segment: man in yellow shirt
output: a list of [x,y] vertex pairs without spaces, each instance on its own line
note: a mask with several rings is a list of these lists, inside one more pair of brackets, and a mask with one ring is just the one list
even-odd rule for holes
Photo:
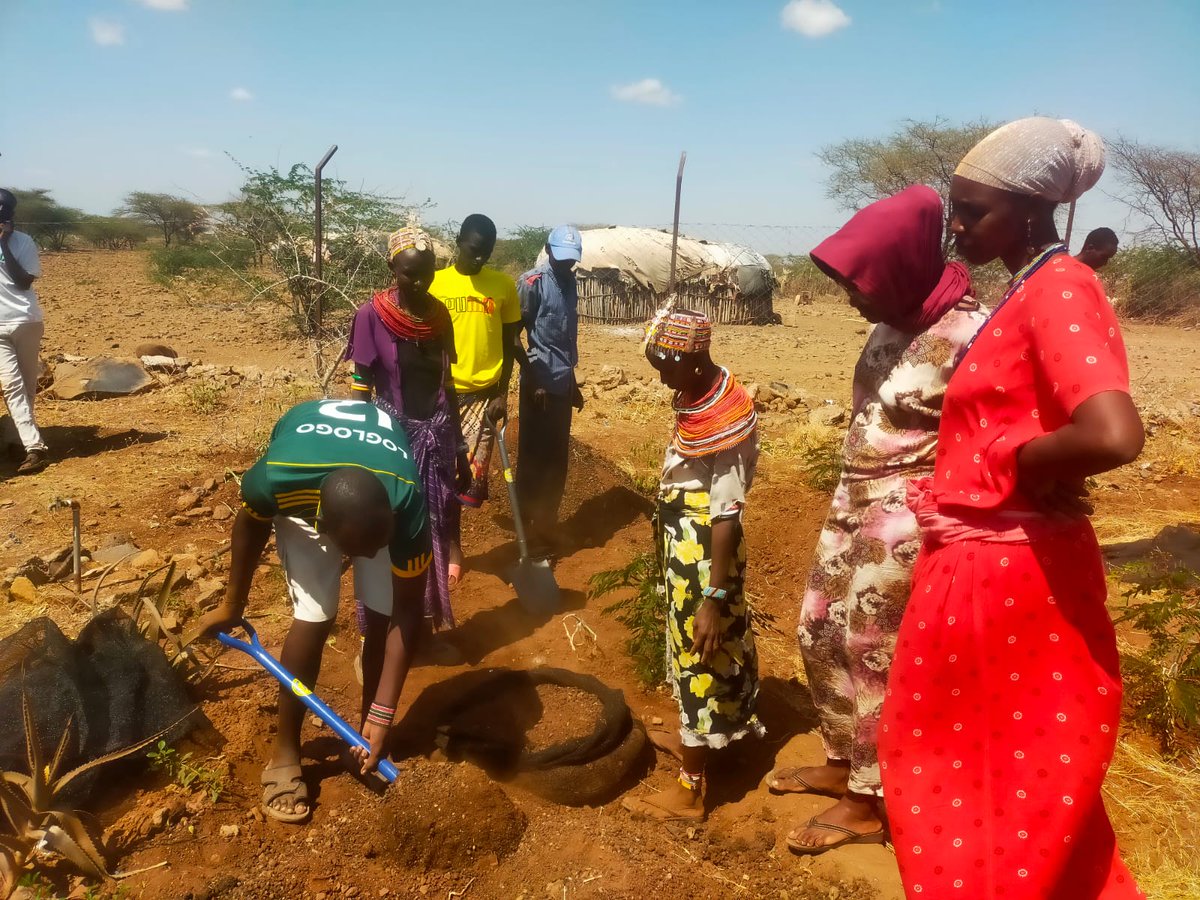
[[[485,265],[495,248],[497,229],[490,217],[474,213],[463,220],[457,240],[457,259],[452,265],[437,272],[429,292],[446,306],[452,318],[456,357],[450,371],[458,399],[462,432],[473,472],[470,488],[458,497],[463,504],[478,508],[488,499],[488,476],[495,435],[493,423],[505,418],[509,387],[521,329],[522,315],[515,283],[511,277]],[[449,584],[456,584],[462,573],[461,528],[453,527],[449,565]]]

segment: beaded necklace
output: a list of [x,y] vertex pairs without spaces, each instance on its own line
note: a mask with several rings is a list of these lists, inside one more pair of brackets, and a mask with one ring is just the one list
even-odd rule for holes
[[959,358],[961,360],[971,348],[977,339],[985,330],[988,323],[998,314],[1005,304],[1033,274],[1054,256],[1067,251],[1066,245],[1060,242],[1051,245],[1042,251],[1010,278],[1008,287],[1001,300],[991,312],[983,324],[967,344]]

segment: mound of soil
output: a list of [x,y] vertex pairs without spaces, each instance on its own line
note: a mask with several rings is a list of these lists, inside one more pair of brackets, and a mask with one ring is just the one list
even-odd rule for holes
[[481,771],[470,765],[418,761],[404,764],[396,781],[381,798],[363,794],[346,804],[344,819],[337,832],[340,849],[347,854],[385,857],[389,861],[413,869],[461,869],[482,858],[504,858],[518,847],[528,822],[502,789]]

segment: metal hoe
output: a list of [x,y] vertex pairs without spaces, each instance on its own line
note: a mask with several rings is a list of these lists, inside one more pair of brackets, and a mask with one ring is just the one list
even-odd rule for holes
[[[217,638],[222,644],[250,655],[283,685],[291,690],[294,695],[310,710],[336,733],[344,742],[353,747],[370,748],[364,738],[306,686],[285,669],[261,644],[254,628],[243,619],[239,624],[249,637],[248,641],[239,640],[224,632],[217,633]],[[377,771],[389,783],[395,782],[399,772],[389,759],[384,758],[378,762]]]
[[503,474],[510,500],[519,551],[519,562],[509,573],[508,580],[517,593],[518,600],[527,611],[536,615],[553,614],[562,607],[561,592],[548,560],[530,558],[523,520],[520,512],[514,478],[506,445],[506,423],[498,429],[499,445]]

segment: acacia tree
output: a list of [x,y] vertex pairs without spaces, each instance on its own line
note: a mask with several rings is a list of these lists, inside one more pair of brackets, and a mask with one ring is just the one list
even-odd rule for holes
[[[352,190],[341,179],[323,179],[323,238],[321,279],[316,278],[314,227],[315,187],[312,169],[299,163],[284,172],[274,168],[259,170],[240,165],[246,178],[236,198],[215,210],[217,254],[251,246],[270,274],[240,272],[232,265],[231,270],[254,290],[254,297],[283,295],[301,332],[312,340],[318,377],[327,378],[335,369],[354,308],[391,280],[384,253],[387,233],[416,218],[429,202],[413,204],[399,198]],[[316,314],[319,299],[324,310],[320,318]]]
[[132,249],[146,241],[148,236],[148,229],[143,223],[120,217],[92,217],[85,222],[80,230],[81,237],[97,248],[111,250]]
[[116,210],[115,214],[146,223],[161,231],[165,247],[170,247],[173,240],[179,243],[190,243],[207,219],[207,212],[202,206],[184,198],[167,194],[136,191],[127,195],[123,204]]
[[1109,152],[1124,186],[1124,192],[1118,198],[1147,223],[1143,233],[1188,255],[1195,264],[1200,265],[1200,154],[1140,143],[1132,139],[1121,137],[1108,143]]
[[33,238],[39,245],[48,250],[64,250],[70,236],[78,232],[85,218],[84,213],[77,209],[60,205],[50,194],[48,189],[13,190],[17,199],[16,224]]
[[498,240],[490,261],[493,266],[519,274],[533,267],[548,238],[550,227],[524,225],[517,227],[510,232],[509,236]]
[[[946,206],[947,221],[949,217],[949,189],[954,170],[964,155],[996,126],[982,119],[956,126],[940,117],[928,121],[907,120],[894,132],[882,138],[854,138],[824,147],[816,155],[831,169],[826,194],[844,208],[854,210],[916,184],[925,184],[937,190]],[[945,246],[950,245],[948,228]]]

